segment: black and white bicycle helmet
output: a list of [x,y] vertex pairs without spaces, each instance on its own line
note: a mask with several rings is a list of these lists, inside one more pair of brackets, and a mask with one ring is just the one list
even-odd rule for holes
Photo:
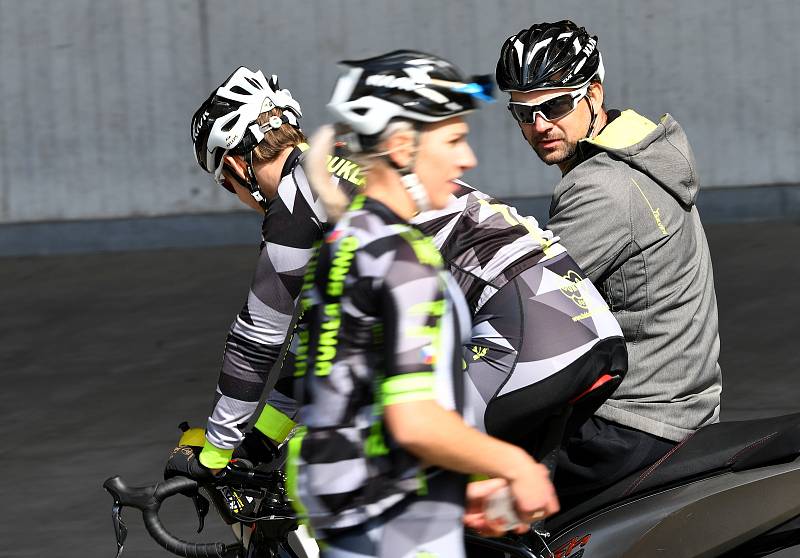
[[[193,115],[191,126],[191,135],[198,164],[207,172],[213,173],[218,180],[222,170],[224,155],[248,155],[261,141],[269,130],[278,128],[286,122],[299,129],[299,120],[302,116],[300,105],[287,89],[280,89],[275,74],[268,80],[260,70],[255,72],[245,67],[239,67],[209,97]],[[257,123],[258,117],[274,108],[282,109],[284,115],[272,117],[264,126]]]
[[589,35],[585,29],[568,20],[564,20],[554,23],[544,23],[536,24],[508,38],[503,45],[496,69],[496,79],[500,89],[507,92],[526,92],[554,88],[581,88],[595,78],[602,82],[604,75],[604,68],[601,55],[597,48],[597,37]]
[[[451,63],[434,55],[410,50],[399,50],[363,60],[340,62],[349,69],[337,80],[328,108],[338,123],[349,129],[348,143],[352,151],[368,151],[376,146],[381,134],[393,120],[411,121],[417,129],[427,123],[437,122],[468,113],[478,108],[477,99],[492,101],[491,93],[494,85],[490,76],[474,76],[468,79]],[[415,202],[418,212],[430,209],[430,203],[425,189],[414,172],[415,158],[405,167],[398,167],[388,155],[382,154],[383,159],[398,171],[407,190]]]
[[420,123],[431,123],[467,113],[477,108],[476,98],[491,101],[491,90],[493,86],[488,76],[476,76],[468,79],[451,63],[434,55],[408,50],[398,50],[383,55],[361,60],[339,62],[350,69],[338,78],[328,109],[338,122],[348,125],[362,140],[380,134],[392,120],[398,118]]

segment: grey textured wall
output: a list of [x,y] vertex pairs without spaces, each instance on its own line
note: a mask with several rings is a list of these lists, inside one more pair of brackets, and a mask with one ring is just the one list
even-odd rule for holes
[[[695,148],[702,182],[708,187],[800,183],[800,148],[795,140],[800,121],[797,97],[800,5],[796,0],[691,0],[626,2],[622,0],[501,1],[475,0],[259,0],[0,0],[0,223],[162,215],[223,211],[238,207],[238,203],[204,176],[194,163],[188,136],[188,119],[210,91],[240,63],[277,74],[303,104],[308,132],[326,120],[323,107],[336,74],[335,61],[407,46],[428,50],[456,61],[466,72],[492,72],[500,45],[507,36],[536,20],[574,19],[599,36],[607,71],[606,96],[609,106],[632,107],[653,118],[670,111],[685,126]],[[472,141],[482,165],[469,177],[476,185],[500,195],[540,195],[549,193],[558,173],[537,163],[500,102],[471,117]]]

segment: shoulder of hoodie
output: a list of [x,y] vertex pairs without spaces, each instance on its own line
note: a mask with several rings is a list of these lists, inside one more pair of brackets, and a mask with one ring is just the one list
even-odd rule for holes
[[555,206],[562,205],[575,196],[586,196],[590,191],[592,197],[608,198],[609,205],[627,204],[629,199],[629,189],[615,186],[627,183],[631,177],[641,174],[624,160],[641,152],[658,139],[667,135],[678,134],[685,138],[682,128],[670,114],[663,115],[658,125],[628,108],[593,140],[582,140],[582,148],[588,152],[586,158],[570,170],[555,187],[553,201]]

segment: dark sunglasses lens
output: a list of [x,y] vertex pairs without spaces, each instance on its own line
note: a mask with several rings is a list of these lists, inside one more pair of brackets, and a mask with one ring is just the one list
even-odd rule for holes
[[[235,194],[236,192],[230,178],[223,172],[220,176],[218,183],[223,187],[230,192]],[[236,176],[234,171],[232,169],[228,164],[224,164],[224,169],[228,174],[232,176]]]
[[540,106],[540,109],[544,115],[548,120],[552,120],[560,118],[566,115],[574,109],[575,105],[573,98],[569,95],[565,94],[547,101]]
[[525,105],[520,104],[510,103],[508,107],[514,118],[517,121],[524,124],[528,124],[533,123],[533,118],[534,114],[533,107]]
[[235,190],[231,182],[228,178],[223,175],[219,179],[218,183],[227,190],[232,193],[235,193]]

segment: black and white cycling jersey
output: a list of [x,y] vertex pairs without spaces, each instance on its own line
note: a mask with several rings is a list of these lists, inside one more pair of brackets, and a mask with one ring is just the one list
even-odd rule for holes
[[[606,356],[596,360],[592,355],[602,346],[604,355],[617,352],[598,342],[622,335],[605,302],[550,231],[540,228],[534,218],[521,216],[515,209],[462,182],[446,208],[417,214],[412,223],[431,238],[466,297],[473,316],[472,340],[465,348],[464,360],[468,365],[471,423],[507,439],[511,422],[524,421],[527,413],[517,405],[519,398],[529,398],[536,385],[564,370],[568,377],[577,366],[608,364]],[[328,228],[323,208],[310,187],[302,165],[302,149],[298,148],[287,162],[277,196],[271,203],[264,220],[264,242],[248,300],[230,330],[213,411],[207,426],[207,443],[200,460],[207,466],[223,466],[242,437],[242,432],[257,408],[269,371],[273,368],[287,339],[306,267],[314,245]],[[283,441],[295,425],[296,403],[293,389],[294,351],[288,351],[275,386],[254,426],[277,442]],[[332,157],[328,167],[348,195],[353,195],[360,181],[358,167],[344,157]],[[529,298],[503,313],[492,307],[491,316],[481,310],[505,286],[518,292],[529,292]],[[531,270],[524,279],[518,277],[527,270]],[[504,425],[495,431],[493,424]]]
[[[303,167],[302,154],[309,146],[302,144],[293,150],[284,165],[276,196],[270,200],[262,225],[262,240],[259,257],[246,302],[231,326],[225,345],[223,360],[212,411],[206,426],[207,442],[200,461],[209,468],[225,466],[234,448],[242,441],[242,431],[256,410],[269,374],[276,364],[288,338],[306,266],[313,252],[314,245],[328,228],[326,215],[323,206],[310,186]],[[273,440],[282,441],[294,425],[295,407],[290,387],[283,386],[280,379],[258,423],[259,429]],[[353,196],[361,180],[357,166],[346,158],[336,156],[329,160],[328,167],[346,193]],[[291,371],[293,355],[287,352],[284,369]]]

